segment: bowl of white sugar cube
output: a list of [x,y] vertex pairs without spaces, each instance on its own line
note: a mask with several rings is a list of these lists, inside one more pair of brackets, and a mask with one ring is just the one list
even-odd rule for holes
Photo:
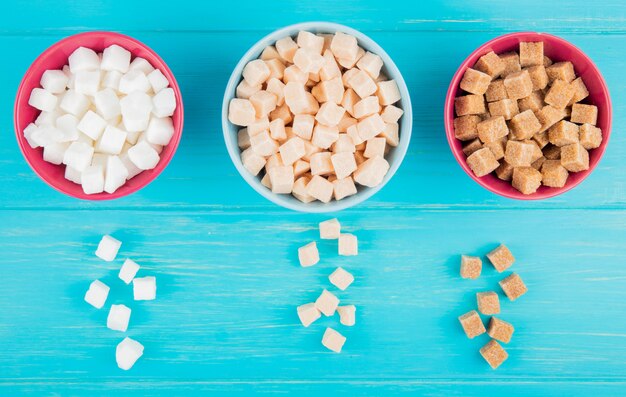
[[121,34],[109,32],[88,32],[65,38],[43,52],[33,63],[26,73],[19,88],[15,103],[14,120],[17,139],[22,153],[33,170],[50,186],[70,196],[88,200],[102,200],[118,198],[133,193],[147,185],[161,173],[174,155],[181,137],[183,125],[183,107],[181,94],[173,74],[165,63],[156,53],[139,41]]
[[234,69],[225,92],[222,113],[223,132],[229,155],[242,177],[262,196],[283,207],[304,212],[325,212],[338,211],[360,203],[372,196],[390,180],[402,162],[409,144],[412,125],[412,113],[409,93],[400,71],[381,47],[363,33],[342,25],[324,22],[307,22],[286,27],[270,34],[259,41],[246,53]]

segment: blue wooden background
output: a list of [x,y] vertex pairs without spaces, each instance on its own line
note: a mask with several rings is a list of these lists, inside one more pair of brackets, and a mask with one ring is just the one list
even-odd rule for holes
[[[626,392],[626,161],[626,137],[622,134],[626,118],[626,4],[623,0],[551,2],[541,1],[269,1],[209,2],[34,0],[5,2],[0,18],[0,107],[0,311],[0,396],[220,395],[244,396],[292,393],[301,396],[337,395],[554,396],[623,396]],[[393,57],[411,90],[414,109],[413,142],[398,174],[379,194],[360,206],[335,215],[361,239],[360,257],[337,258],[333,242],[321,243],[322,263],[304,270],[296,262],[296,248],[317,236],[316,224],[327,216],[298,214],[272,205],[247,186],[230,162],[221,137],[220,105],[227,78],[242,54],[262,36],[286,24],[322,19],[349,25],[370,35]],[[183,91],[186,119],[182,142],[173,161],[158,180],[134,196],[111,202],[82,202],[61,195],[41,182],[23,161],[13,134],[12,115],[14,96],[23,73],[39,53],[64,36],[93,29],[121,31],[146,43],[161,55],[175,73]],[[443,131],[442,108],[447,86],[459,63],[476,47],[499,34],[525,29],[558,34],[583,49],[598,64],[611,90],[614,108],[614,130],[606,155],[594,173],[574,191],[542,202],[511,201],[486,192],[465,175],[451,155]],[[495,287],[501,275],[488,268],[477,282],[462,280],[457,275],[459,253],[484,254],[498,242],[506,242],[518,258],[514,268],[526,281],[531,292],[515,303],[503,301],[503,316],[517,328],[509,347],[510,360],[493,372],[476,352],[487,339],[466,340],[455,318],[474,307],[474,292]],[[338,321],[325,318],[307,329],[299,326],[294,307],[316,297],[337,264],[354,272],[357,281],[339,297],[357,306],[357,326],[338,328],[349,337],[342,354],[330,353],[319,344],[324,328]],[[131,371],[123,372],[115,366],[114,351],[123,334],[105,328],[107,310],[94,311],[81,299],[90,281],[99,277],[114,287],[107,303],[130,302],[133,310],[128,335],[145,344],[145,354]],[[115,278],[121,262],[105,263],[92,255],[102,234],[111,233],[124,241],[120,257],[132,257],[158,279],[158,299],[151,302],[131,302],[132,290]]]

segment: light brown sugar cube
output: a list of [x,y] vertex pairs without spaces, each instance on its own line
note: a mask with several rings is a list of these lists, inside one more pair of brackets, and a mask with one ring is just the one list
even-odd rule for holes
[[318,122],[326,126],[337,126],[339,122],[343,116],[345,112],[344,108],[332,102],[325,102],[320,108],[315,117]]
[[519,113],[519,109],[516,100],[508,99],[504,99],[502,100],[488,103],[489,112],[491,116],[502,116],[505,120],[509,120]]
[[255,86],[260,85],[266,81],[269,77],[271,72],[268,66],[264,61],[260,59],[255,60],[251,61],[244,67],[242,74],[243,77],[250,86]]
[[360,99],[358,95],[351,88],[347,88],[344,93],[344,96],[342,100],[341,105],[350,115],[354,117],[353,107]]
[[500,245],[489,253],[488,252],[487,257],[497,271],[501,273],[503,271],[509,268],[515,261],[515,259],[510,250],[504,245]]
[[341,226],[337,218],[327,220],[319,223],[320,239],[338,239],[340,235]]
[[308,203],[316,200],[315,198],[309,195],[306,188],[310,180],[310,178],[306,176],[300,176],[296,181],[292,190],[292,194],[295,198],[304,203]]
[[486,330],[478,312],[473,310],[458,317],[460,324],[461,322],[462,327],[468,338],[472,339],[480,335],[485,334]]
[[561,147],[561,163],[568,171],[573,172],[577,172],[589,169],[589,155],[586,149],[579,143],[575,143]]
[[363,141],[366,141],[376,136],[380,133],[385,129],[385,123],[382,118],[379,114],[374,114],[361,120],[357,124],[358,134]]
[[480,57],[474,66],[475,69],[489,75],[493,78],[500,76],[505,70],[505,63],[495,52],[491,51],[490,52]]
[[492,172],[497,168],[498,168],[499,164],[494,155],[490,149],[485,147],[474,152],[466,159],[467,163],[477,177],[481,177],[486,175]]
[[521,71],[521,66],[519,56],[516,52],[507,52],[509,53],[499,54],[500,59],[504,62],[505,68],[501,76],[506,76]]
[[348,178],[334,180],[332,183],[333,185],[333,190],[334,196],[336,200],[341,200],[346,197],[356,194],[357,190],[352,177],[346,177]]
[[307,194],[322,202],[327,203],[331,200],[333,193],[333,184],[326,179],[318,175],[312,177],[307,186]]
[[270,71],[270,74],[266,82],[273,78],[278,79],[282,79],[284,75],[284,71],[286,67],[281,60],[277,59],[270,59],[272,60],[268,60],[264,61],[268,67]]
[[542,165],[541,169],[542,175],[542,181],[543,185],[551,187],[562,188],[565,184],[567,180],[569,174],[567,170],[561,165],[560,160],[545,160]]
[[462,255],[461,258],[461,266],[460,273],[462,278],[467,279],[476,279],[480,276],[482,268],[482,260],[478,257]]
[[294,176],[296,179],[300,177],[310,171],[310,163],[303,160],[297,160],[293,165],[294,172]]
[[514,168],[514,167],[509,164],[504,160],[500,163],[500,165],[495,171],[496,174],[499,179],[506,181],[511,181]]
[[252,86],[248,84],[246,80],[242,80],[238,85],[236,89],[236,97],[238,98],[245,99],[249,99],[251,95],[261,90],[262,89],[262,85],[260,84],[256,86]]
[[519,191],[524,194],[534,194],[541,185],[542,175],[539,171],[531,166],[527,166],[525,167],[516,167],[513,172],[512,181],[512,186]]
[[277,166],[269,169],[268,174],[269,175],[272,192],[278,194],[289,194],[292,192],[294,181],[294,172],[292,166]]
[[353,176],[354,181],[362,186],[373,187],[380,184],[389,170],[389,163],[382,157],[378,156],[369,159],[359,165],[357,160],[358,167]]
[[320,69],[319,73],[321,80],[325,81],[330,80],[336,78],[341,78],[342,76],[341,71],[332,52],[328,49],[323,52],[324,63]]
[[559,121],[563,119],[566,115],[562,109],[558,109],[550,105],[546,105],[535,114],[542,125],[541,130],[542,131],[546,130]]
[[290,82],[285,85],[284,94],[285,102],[288,106],[292,113],[297,114],[306,113],[310,113],[307,111],[309,104],[307,97],[305,88],[302,84],[295,82]]
[[320,152],[311,155],[310,162],[311,174],[315,176],[316,175],[329,175],[335,172],[331,158],[333,153],[327,152]]
[[332,144],[331,150],[332,148],[333,153],[338,153],[347,152],[354,153],[356,150],[356,148],[351,137],[346,133],[340,133],[338,138],[336,142]]
[[236,125],[241,126],[247,126],[252,123],[256,120],[256,111],[250,100],[244,99],[235,98],[230,100],[229,106],[229,110],[228,117],[230,122]]
[[357,39],[353,36],[340,32],[336,32],[331,41],[330,48],[336,58],[345,59],[352,59],[356,58],[358,51],[358,46]]
[[507,94],[506,89],[504,85],[504,81],[502,79],[498,79],[492,81],[489,85],[485,93],[485,97],[488,102],[493,102],[502,100],[507,98]]
[[516,138],[521,140],[528,139],[534,136],[541,128],[541,124],[535,115],[532,110],[526,110],[516,115],[512,118],[510,123],[511,129]]
[[256,118],[262,118],[267,117],[271,111],[275,109],[277,105],[277,97],[273,94],[266,91],[258,91],[250,97],[250,101],[254,107],[256,112]]
[[496,317],[492,317],[490,321],[487,333],[492,338],[501,342],[505,343],[509,343],[511,339],[514,332],[514,328],[513,325],[507,322]]
[[308,82],[309,78],[309,74],[303,71],[296,65],[291,65],[284,70],[283,75],[283,80],[285,84],[292,83],[298,83],[304,86]]
[[[377,91],[377,86],[373,79],[366,73],[360,70],[356,69],[356,70],[348,80],[348,87],[352,88],[357,95],[361,98],[364,98],[373,94]],[[383,102],[381,99],[381,103]]]
[[297,307],[297,313],[300,320],[303,326],[306,327],[310,326],[314,322],[321,317],[320,311],[316,308],[314,303],[308,303]]
[[265,157],[270,156],[278,151],[279,147],[278,143],[271,138],[268,131],[264,131],[256,135],[250,137],[250,141],[252,150],[257,154]]
[[506,123],[504,117],[500,116],[495,116],[486,120],[479,122],[476,126],[479,138],[484,143],[490,143],[495,141],[507,135],[508,135],[509,131]]
[[302,72],[307,73],[319,73],[319,72],[325,61],[321,54],[312,49],[304,48],[299,48],[294,55],[294,63]]
[[550,144],[549,143],[549,135],[548,131],[542,131],[534,134],[532,138],[542,150],[546,145]]
[[320,312],[326,316],[333,316],[339,303],[339,299],[333,294],[325,289],[324,289],[320,295],[315,302],[315,306]]
[[356,236],[352,234],[345,233],[341,233],[338,240],[338,251],[339,255],[344,256],[354,256],[358,255],[358,241]]
[[587,123],[595,126],[597,122],[598,109],[595,105],[591,105],[581,104],[575,103],[577,104],[573,104],[572,109],[570,120],[575,123],[583,124]]
[[353,118],[346,112],[342,118],[337,126],[339,130],[340,133],[347,133],[347,129],[351,126],[357,124],[358,120],[354,118]]
[[301,267],[309,267],[314,265],[319,262],[319,252],[317,246],[315,242],[312,242],[298,249],[298,256]]
[[519,275],[515,273],[513,273],[499,282],[500,285],[507,297],[512,301],[514,301],[526,293],[528,290],[526,286]]
[[346,305],[344,306],[338,306],[337,311],[340,317],[340,324],[347,326],[355,326],[355,321],[356,307],[353,305]]
[[589,96],[589,92],[581,77],[578,77],[570,83],[570,84],[574,90],[574,95],[570,101],[569,105],[573,105],[575,103],[579,102]]
[[253,123],[249,124],[247,128],[248,132],[251,137],[259,134],[265,131],[269,131],[269,118],[265,117],[264,118],[260,118],[256,119]]
[[381,57],[368,51],[358,60],[356,65],[359,69],[367,73],[371,78],[376,79],[379,77],[381,68],[382,68],[383,64]]
[[293,63],[293,59],[298,48],[299,48],[296,42],[290,37],[286,37],[276,41],[275,46],[276,49],[281,58],[288,62]]
[[541,91],[533,91],[528,97],[524,98],[518,100],[518,107],[520,111],[533,110],[531,111],[535,112],[539,111],[544,105],[543,99],[544,97]]
[[270,169],[277,166],[284,166],[280,153],[277,153],[267,158],[265,167],[266,173]]
[[543,153],[547,160],[560,160],[561,156],[561,151],[560,147],[557,147],[553,145],[549,144],[543,149]]
[[241,158],[243,165],[252,175],[256,176],[264,167],[266,163],[265,158],[257,154],[251,148],[244,150],[241,154]]
[[[381,81],[377,83],[378,89],[376,93],[379,99],[380,104],[384,106],[391,105],[401,100],[401,95],[399,89],[395,80],[387,80],[385,81]],[[354,90],[358,93],[359,95],[358,91]]]
[[380,112],[380,107],[379,100],[377,96],[370,96],[365,98],[354,104],[353,110],[353,114],[355,118],[360,119],[373,114]]
[[382,119],[387,123],[397,123],[403,114],[403,110],[393,105],[389,105],[384,108],[382,113],[381,114]]
[[314,128],[311,142],[316,146],[323,149],[328,149],[339,137],[339,132],[337,126],[328,126],[320,124],[316,124]]
[[[478,132],[477,125],[481,122],[481,118],[476,115],[468,115],[455,118],[453,123],[454,127],[455,137],[460,140],[465,141],[472,140],[478,137]],[[506,129],[506,122],[505,127]]]
[[575,91],[573,87],[569,83],[559,79],[554,81],[545,96],[544,101],[548,104],[556,108],[560,109],[564,109],[569,103],[573,97]]
[[310,140],[312,138],[313,130],[315,124],[315,120],[314,116],[306,114],[299,114],[294,116],[292,127],[294,133],[301,138],[306,140]]
[[300,31],[297,36],[296,40],[297,44],[300,48],[306,48],[312,50],[321,55],[324,45],[324,38],[310,32],[304,31]]
[[471,95],[460,96],[455,98],[455,109],[457,116],[461,116],[475,114],[475,115],[482,114],[486,112],[484,97],[481,95],[475,95],[471,94]]
[[331,328],[327,328],[323,336],[322,341],[323,346],[336,353],[340,353],[344,344],[345,344],[346,338],[338,332]]
[[269,46],[265,47],[260,56],[260,59],[267,61],[267,60],[276,59],[280,59],[281,57],[275,47],[276,46]]
[[584,148],[588,150],[592,149],[597,148],[601,145],[602,141],[602,133],[601,129],[590,124],[586,123],[579,127],[579,137],[580,143]]
[[576,77],[573,66],[572,62],[559,62],[551,65],[546,68],[549,79],[551,83],[556,80],[562,80],[568,83],[572,82]]
[[579,142],[579,128],[576,124],[563,120],[561,120],[549,129],[548,133],[550,143],[554,144],[556,146],[563,146]]
[[354,276],[350,273],[341,267],[338,267],[329,277],[330,282],[334,285],[341,290],[345,290],[351,285],[354,280]]
[[384,157],[386,144],[386,139],[381,137],[375,137],[377,138],[372,138],[366,141],[366,148],[364,152],[364,157],[368,158],[372,158],[377,156]]
[[498,342],[492,339],[485,345],[480,349],[480,353],[484,359],[488,362],[492,369],[496,369],[508,358],[508,354],[502,347]]
[[281,119],[284,121],[285,125],[287,125],[291,123],[293,119],[293,115],[290,110],[286,103],[283,103],[283,105],[277,107],[274,111],[270,113],[269,119],[272,120]]
[[531,162],[534,162],[540,158],[544,156],[541,149],[537,143],[533,140],[529,139],[522,142],[532,145],[533,149],[531,160]]
[[357,62],[365,55],[365,51],[362,47],[358,47],[357,51],[357,55],[353,58],[337,58],[337,63],[345,69],[351,69],[355,67]]
[[246,128],[245,128],[238,130],[238,145],[241,150],[244,150],[250,147],[250,137],[248,133]]
[[387,144],[392,147],[397,147],[400,141],[399,134],[399,125],[396,123],[386,123],[383,132],[379,135],[385,139]]
[[507,93],[508,98],[516,100],[527,97],[532,93],[533,89],[533,84],[528,71],[523,69],[522,71],[514,73],[507,75],[504,79],[504,83]]
[[353,153],[349,152],[343,152],[334,154],[330,157],[335,174],[338,179],[342,179],[349,176],[357,169],[357,165]]
[[483,148],[482,142],[477,138],[471,141],[470,141],[464,145],[462,151],[463,149],[464,154],[468,157],[480,149]]
[[283,161],[284,165],[290,166],[303,157],[306,153],[304,141],[300,137],[296,136],[291,138],[279,147],[279,151]]
[[484,145],[484,147],[487,147],[493,154],[496,160],[500,160],[504,158],[505,149],[507,140],[507,137],[503,137],[499,139]]
[[323,81],[316,85],[311,91],[316,100],[322,103],[327,102],[331,102],[336,104],[340,104],[343,99],[345,90],[340,76],[332,79]]
[[548,85],[549,79],[544,66],[540,65],[538,66],[532,66],[527,68],[530,77],[533,85],[533,91],[545,89]]
[[520,42],[520,63],[522,67],[539,65],[543,66],[544,58],[544,51],[543,42]]
[[481,313],[487,315],[491,315],[500,313],[500,305],[498,295],[494,292],[490,291],[488,292],[480,292],[476,294],[478,309]]
[[465,72],[463,77],[460,83],[460,88],[465,91],[472,94],[481,95],[485,94],[491,82],[491,76],[487,74],[471,68],[468,68]]

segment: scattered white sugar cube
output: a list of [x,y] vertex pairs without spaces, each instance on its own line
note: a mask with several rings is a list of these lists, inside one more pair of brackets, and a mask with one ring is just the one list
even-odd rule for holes
[[122,149],[127,137],[127,132],[118,128],[108,125],[105,129],[98,141],[95,148],[97,152],[116,155],[121,153]]
[[320,312],[326,316],[333,316],[339,303],[339,299],[333,294],[325,289],[324,289],[320,295],[315,302],[315,306]]
[[296,136],[283,143],[279,148],[283,163],[290,166],[298,160],[302,158],[306,153],[304,141],[300,137]]
[[364,141],[368,140],[375,137],[383,131],[385,127],[385,123],[382,118],[379,114],[374,114],[361,120],[357,124],[357,128],[360,138]]
[[322,239],[338,239],[340,235],[341,226],[337,218],[327,220],[319,223],[320,237]]
[[[375,93],[378,88],[374,80],[366,73],[362,71],[357,69],[357,71],[352,75],[348,81],[348,86],[354,90],[357,95],[361,98],[365,98]],[[379,97],[381,104],[386,105],[381,98]]]
[[308,140],[312,139],[313,130],[315,123],[315,118],[313,115],[303,114],[296,114],[293,120],[292,128],[294,133],[303,139]]
[[126,73],[122,76],[119,82],[118,91],[124,94],[129,94],[137,91],[145,93],[151,89],[151,85],[148,79],[144,73],[138,70],[134,70]]
[[318,175],[314,175],[311,179],[306,188],[307,194],[322,202],[327,203],[331,200],[333,192],[333,184],[326,179]]
[[300,31],[297,36],[296,40],[298,47],[308,49],[313,51],[321,56],[324,45],[324,38],[316,35],[310,32],[304,31]]
[[377,156],[384,157],[386,144],[386,139],[383,137],[375,137],[367,140],[366,144],[366,148],[363,154],[364,158],[372,158]]
[[73,115],[79,118],[81,118],[88,109],[91,103],[88,97],[71,89],[66,91],[60,104],[60,108],[64,111]]
[[286,37],[276,41],[275,46],[276,49],[281,58],[288,62],[293,63],[293,59],[297,50],[299,48],[296,42],[290,37]]
[[86,71],[97,70],[100,66],[100,59],[97,53],[91,49],[83,47],[79,47],[68,57],[69,69],[74,74],[80,71],[88,70]]
[[[342,179],[347,177],[351,175],[357,168],[357,166],[354,154],[350,152],[342,152],[334,154],[330,157],[332,163],[335,174],[338,179]],[[384,138],[383,141],[384,144]]]
[[104,119],[108,120],[112,119],[117,116],[121,115],[120,99],[112,88],[105,88],[95,94],[94,98],[94,102],[97,111]]
[[122,304],[116,305],[111,305],[111,307],[107,319],[107,327],[112,330],[126,332],[127,330],[130,317],[131,313],[131,309],[126,306]]
[[68,142],[61,142],[57,143],[54,143],[44,146],[43,157],[44,161],[57,165],[62,164],[64,157],[65,152],[71,143]]
[[361,70],[367,73],[372,79],[376,79],[379,77],[381,68],[382,68],[383,64],[381,57],[368,51],[360,58],[356,65]]
[[248,84],[252,86],[256,86],[266,82],[270,75],[270,70],[267,64],[263,60],[257,59],[249,62],[244,68],[242,74],[243,77]]
[[122,242],[116,239],[109,235],[104,235],[101,240],[96,251],[96,256],[108,262],[110,262],[114,260],[122,244]]
[[303,246],[298,249],[298,256],[301,267],[309,267],[314,265],[318,263],[320,258],[319,257],[319,252],[317,246],[315,242],[310,243]]
[[156,278],[153,276],[146,276],[148,277],[136,278],[133,279],[133,286],[134,300],[154,300],[156,297]]
[[50,93],[54,94],[58,94],[63,93],[66,89],[68,80],[68,76],[61,70],[46,70],[43,74],[40,83],[43,88]]
[[324,334],[322,339],[322,343],[325,347],[334,352],[340,353],[344,344],[345,344],[346,338],[338,332],[331,328],[327,328]]
[[44,89],[40,88],[34,88],[31,92],[28,103],[35,108],[39,110],[46,111],[53,111],[57,104],[58,99],[55,95]]
[[258,118],[262,118],[266,117],[276,108],[277,102],[277,97],[273,94],[263,90],[257,92],[251,96],[249,100],[255,108],[256,116]]
[[131,53],[126,49],[114,44],[104,49],[100,66],[101,69],[107,71],[117,71],[122,73],[126,73],[130,67]]
[[88,110],[77,125],[77,129],[89,137],[94,140],[98,140],[107,125],[106,121],[99,115],[92,111]]
[[142,131],[147,128],[150,118],[150,112],[153,111],[153,98],[141,91],[135,91],[120,100],[120,105],[124,126],[127,131]]
[[389,164],[382,156],[376,156],[366,161],[359,165],[353,176],[355,182],[361,185],[371,187],[379,185],[389,170]]
[[389,80],[387,81],[382,81],[377,83],[378,87],[376,94],[379,98],[380,104],[384,106],[391,105],[399,101],[401,97],[397,83],[393,80]]
[[346,305],[344,306],[338,306],[337,311],[340,317],[340,324],[347,326],[355,326],[355,319],[356,307],[353,305]]
[[384,108],[382,113],[381,114],[382,119],[386,123],[397,123],[400,118],[403,114],[403,110],[393,105],[389,105]]
[[269,169],[268,173],[270,180],[272,192],[278,194],[289,194],[292,192],[294,181],[294,168],[290,165],[288,166],[279,166]]
[[113,155],[112,156],[108,156],[106,164],[105,175],[104,191],[110,194],[114,193],[118,188],[125,184],[129,173],[126,167],[119,157],[120,156]]
[[84,300],[91,305],[98,309],[103,307],[107,299],[110,288],[105,284],[98,280],[94,280],[90,285],[88,290],[85,295]]
[[336,32],[331,41],[330,49],[337,59],[352,59],[356,58],[358,51],[358,46],[357,39],[353,36],[340,32]]
[[228,117],[230,122],[236,125],[243,126],[248,126],[256,121],[256,112],[254,107],[250,101],[246,99],[235,98],[230,100],[229,106],[229,110]]
[[347,289],[350,284],[354,281],[354,276],[350,273],[341,267],[338,267],[329,277],[330,282],[334,285],[341,290]]
[[174,134],[174,126],[171,117],[158,118],[160,117],[152,117],[149,122],[148,127],[146,131],[146,137],[147,141],[151,143],[165,146],[169,143],[171,139]]
[[159,154],[149,143],[145,141],[141,141],[134,146],[128,150],[128,157],[136,167],[142,170],[147,170],[155,168],[158,163],[160,159]]
[[241,158],[243,165],[252,175],[256,176],[261,170],[265,166],[266,162],[265,158],[257,154],[251,148],[244,150],[241,154]]
[[338,251],[339,255],[346,256],[353,256],[358,255],[358,243],[357,238],[354,234],[343,233],[339,235],[338,247]]
[[80,94],[93,96],[98,91],[100,84],[101,73],[99,70],[89,71],[86,70],[77,72],[74,76],[74,90]]
[[321,317],[320,311],[316,308],[314,303],[308,303],[297,307],[297,313],[300,320],[303,326],[307,327]]
[[77,126],[79,121],[76,117],[70,114],[65,114],[56,119],[56,127],[62,134],[61,138],[57,141],[62,142],[69,142],[74,141],[78,139],[79,133]]
[[104,168],[100,165],[90,165],[83,170],[81,176],[81,183],[83,190],[85,194],[93,194],[102,193],[104,190]]
[[321,54],[312,49],[304,48],[299,48],[294,55],[294,64],[301,70],[305,73],[318,73],[324,63],[324,59]]
[[94,151],[94,149],[91,145],[78,141],[76,141],[71,143],[67,150],[65,152],[63,160],[63,164],[70,166],[77,170],[81,172],[90,165]]
[[158,69],[155,70],[148,74],[147,77],[155,94],[163,89],[169,87],[169,82],[165,75]]
[[316,115],[315,118],[318,122],[326,126],[337,126],[339,122],[342,118],[345,112],[344,108],[332,102],[326,102],[320,106],[319,110]]
[[348,177],[343,179],[338,179],[332,182],[334,191],[334,196],[336,200],[341,200],[346,197],[356,194],[357,190],[352,177]]
[[118,91],[120,79],[124,74],[118,71],[109,71],[104,74],[102,78],[101,84],[103,89],[109,88],[115,91]]
[[140,268],[140,266],[134,261],[130,259],[126,259],[119,271],[118,277],[122,280],[128,285],[134,278]]
[[119,368],[125,370],[129,370],[142,355],[145,347],[138,342],[130,338],[126,337],[117,345],[116,350],[116,361]]
[[142,72],[146,75],[150,74],[151,72],[155,70],[155,69],[145,58],[139,57],[135,57],[130,64],[128,71],[132,71],[137,70]]

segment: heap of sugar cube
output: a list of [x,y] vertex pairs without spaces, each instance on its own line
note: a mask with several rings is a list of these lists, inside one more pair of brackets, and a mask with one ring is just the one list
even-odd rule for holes
[[381,72],[383,61],[379,56],[360,47],[355,37],[339,32],[332,34],[315,34],[301,30],[295,38],[285,37],[266,47],[259,58],[248,63],[243,70],[243,77],[236,90],[236,97],[230,101],[228,116],[230,122],[243,128],[238,131],[238,139],[243,165],[247,171],[260,178],[264,186],[278,194],[291,194],[302,202],[339,200],[357,193],[357,186],[372,187],[381,184],[390,167],[385,157],[388,151],[399,144],[399,122],[404,110],[394,105],[402,99],[396,81],[390,80]]
[[454,130],[456,138],[464,142],[463,151],[467,157],[466,161],[476,176],[481,177],[494,172],[499,179],[510,182],[514,188],[524,194],[534,194],[540,186],[560,188],[566,185],[569,174],[589,169],[589,151],[599,147],[603,140],[601,128],[597,128],[598,108],[587,100],[589,92],[582,78],[577,77],[572,62],[566,61],[555,63],[544,55],[543,42],[521,42],[518,51],[496,54],[492,51],[482,56],[472,68],[467,69],[459,86],[467,95],[459,95],[455,100]]
[[58,165],[65,165],[65,178],[82,186],[84,194],[113,193],[127,181],[143,171],[155,168],[159,161],[161,151],[170,141],[175,132],[172,117],[176,107],[175,94],[167,79],[159,69],[155,69],[146,59],[139,57],[133,59],[129,51],[117,45],[111,45],[99,54],[89,48],[79,47],[68,57],[68,64],[61,69],[47,70],[42,75],[39,87],[32,89],[28,104],[41,111],[36,120],[24,129],[23,133],[31,148],[43,148],[43,160]]

